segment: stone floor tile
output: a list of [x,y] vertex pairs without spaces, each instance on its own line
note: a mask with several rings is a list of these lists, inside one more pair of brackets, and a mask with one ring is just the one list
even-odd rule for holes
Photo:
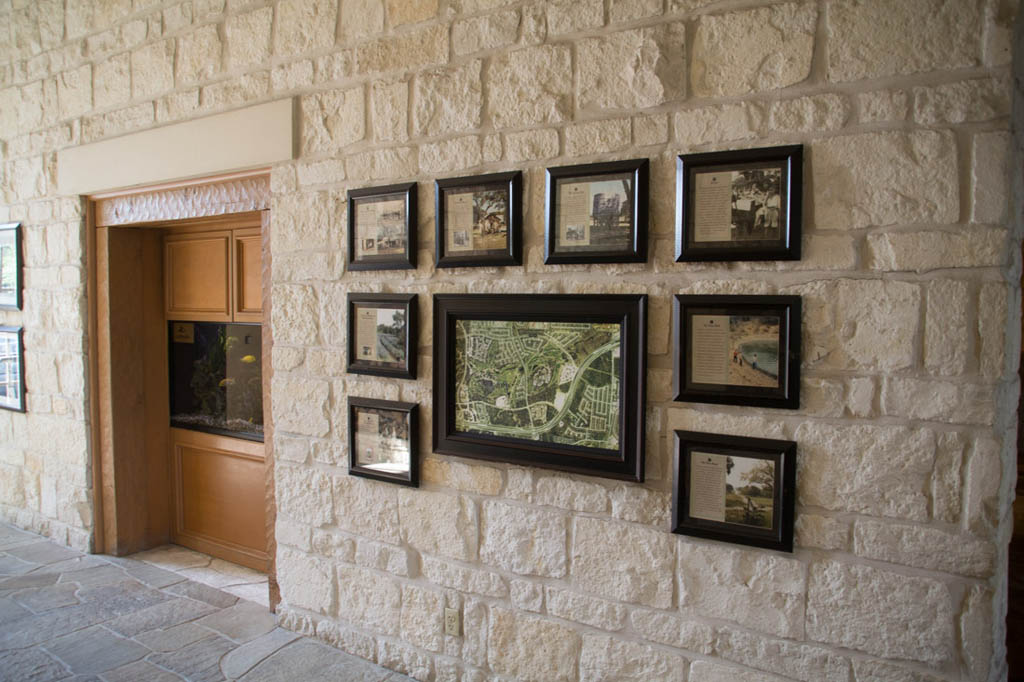
[[246,642],[269,632],[276,627],[276,617],[262,606],[250,602],[240,601],[234,606],[220,610],[197,621],[197,624],[211,629],[237,642]]
[[131,637],[150,630],[165,629],[183,623],[192,621],[215,612],[216,608],[206,603],[183,597],[178,597],[127,613],[111,621],[106,625],[112,630],[122,635]]
[[36,645],[89,627],[108,619],[110,614],[96,604],[80,604],[49,611],[43,614],[30,616],[17,620],[15,624],[0,629],[0,650],[16,649]]
[[10,548],[5,550],[6,553],[21,559],[41,564],[48,564],[73,558],[81,557],[82,553],[61,546],[47,540],[42,540],[37,542]]
[[172,597],[160,591],[151,589],[133,580],[128,579],[114,584],[88,587],[79,589],[78,596],[83,603],[95,603],[107,613],[111,618],[143,609],[171,599]]
[[[219,662],[224,655],[235,648],[235,643],[216,635],[194,643],[175,652],[151,654],[147,660],[163,668],[173,671],[191,682],[219,682],[224,679],[220,669]],[[292,678],[291,682],[303,679],[301,676]]]
[[134,554],[132,558],[146,562],[171,571],[202,566],[208,566],[212,560],[209,556],[178,546],[167,545]]
[[133,639],[156,652],[165,653],[172,652],[204,639],[215,636],[215,633],[208,629],[192,623],[184,623],[164,629],[156,629],[136,635]]
[[37,566],[32,572],[36,574],[49,573],[60,573],[77,571],[109,565],[108,562],[95,555],[86,555],[84,556],[79,556],[52,563]]
[[242,599],[259,604],[265,608],[269,609],[269,588],[266,582],[253,584],[235,585],[224,587],[223,591]]
[[126,558],[118,558],[114,563],[121,568],[131,577],[145,584],[155,588],[163,588],[187,579],[182,575],[144,562]]
[[108,564],[61,573],[59,583],[75,583],[81,587],[90,587],[102,585],[109,585],[132,579],[119,567]]
[[383,682],[391,672],[364,660],[311,640],[301,639],[279,650],[240,678],[240,682],[294,682],[298,680],[331,680],[337,682]]
[[226,655],[220,662],[222,672],[227,679],[234,679],[240,677],[276,651],[300,637],[297,633],[280,628],[276,628],[268,633],[240,646]]
[[384,682],[418,682],[413,678],[408,676],[401,673],[396,672],[392,672],[389,676],[385,678]]
[[166,589],[170,593],[188,597],[205,602],[218,608],[225,608],[233,605],[238,601],[237,597],[217,589],[192,581],[185,581],[185,582],[174,584]]
[[119,667],[142,658],[150,653],[149,649],[135,642],[118,636],[101,626],[95,626],[54,640],[42,645],[45,650],[68,666],[74,674],[96,674]]
[[57,660],[45,652],[36,648],[11,651],[0,654],[0,672],[2,679],[20,682],[48,682],[65,679],[69,674],[69,670]]
[[4,551],[9,548],[37,542],[40,540],[40,536],[20,530],[10,526],[4,525],[0,529],[0,551]]
[[106,682],[181,682],[182,678],[175,674],[164,670],[146,661],[136,661],[125,666],[103,673],[101,678]]
[[77,586],[72,584],[60,584],[46,587],[22,590],[13,595],[13,599],[19,604],[37,614],[67,606],[75,605],[80,603],[76,596]]
[[32,615],[29,611],[17,603],[12,596],[5,598],[0,598],[0,626],[6,627],[10,624],[21,619]]
[[27,562],[16,557],[4,554],[0,556],[0,575],[8,576],[15,575],[20,575],[31,571],[39,567],[39,564],[32,562]]
[[0,590],[19,590],[25,588],[34,588],[52,585],[56,583],[59,578],[59,574],[47,573],[31,573],[7,578],[0,580]]

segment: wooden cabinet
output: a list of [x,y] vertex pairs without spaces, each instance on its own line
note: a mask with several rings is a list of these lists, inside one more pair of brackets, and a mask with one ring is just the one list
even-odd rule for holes
[[263,313],[262,308],[262,240],[259,227],[233,231],[234,295],[234,322],[261,322]]

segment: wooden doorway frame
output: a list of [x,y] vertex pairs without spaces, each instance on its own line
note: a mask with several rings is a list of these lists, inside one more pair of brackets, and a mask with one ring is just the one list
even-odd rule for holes
[[239,214],[259,211],[261,218],[263,323],[264,448],[266,463],[266,523],[270,609],[274,611],[280,599],[276,575],[276,545],[274,531],[276,516],[273,453],[273,429],[270,388],[272,379],[271,280],[269,169],[264,168],[246,172],[85,196],[87,276],[90,450],[92,472],[94,523],[94,551],[98,553],[123,554],[164,543],[169,535],[158,532],[140,535],[139,531],[119,528],[115,518],[110,518],[112,510],[130,513],[140,509],[143,498],[130,480],[120,480],[114,475],[119,465],[136,454],[115,449],[110,426],[113,409],[109,362],[102,363],[101,343],[110,337],[111,321],[108,306],[101,300],[108,273],[98,239],[101,231],[117,228],[159,228],[171,226],[182,220],[205,219],[212,223],[231,219]]

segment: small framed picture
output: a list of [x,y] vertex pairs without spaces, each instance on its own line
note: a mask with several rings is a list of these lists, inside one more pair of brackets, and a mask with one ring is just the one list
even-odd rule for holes
[[676,262],[709,261],[798,260],[801,256],[802,145],[684,155],[677,158],[676,243]]
[[418,425],[417,404],[355,397],[349,397],[349,474],[416,487],[419,483],[418,452]]
[[21,327],[0,326],[0,408],[21,412],[26,412],[25,393],[23,331]]
[[14,222],[0,224],[0,309],[18,310],[22,309],[22,232],[20,223]]
[[683,401],[799,409],[799,391],[801,298],[797,296],[732,296],[676,295],[674,301],[674,369],[673,378],[674,400]]
[[349,270],[411,269],[416,267],[416,233],[417,205],[416,182],[386,186],[349,190],[348,195],[349,258]]
[[547,170],[546,191],[545,264],[581,263],[646,262],[647,252],[649,160],[645,159],[630,160],[551,168]]
[[436,221],[436,265],[441,268],[458,267],[521,265],[522,237],[522,172],[516,171],[501,173],[435,180]]
[[352,373],[416,379],[417,310],[415,294],[348,294],[349,325],[348,360],[347,372]]
[[796,463],[796,443],[791,441],[731,436],[675,430],[675,449],[672,497],[672,533],[755,546],[787,552],[793,552]]

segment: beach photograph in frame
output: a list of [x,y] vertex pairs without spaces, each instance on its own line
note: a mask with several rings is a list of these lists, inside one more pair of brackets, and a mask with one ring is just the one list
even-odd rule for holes
[[415,379],[416,371],[417,307],[415,294],[372,294],[350,293],[348,297],[348,359],[347,372],[352,373]]
[[793,546],[795,497],[796,443],[791,441],[742,437],[684,431],[675,431],[675,455],[673,463],[672,532],[680,534],[792,552]]
[[646,295],[440,295],[434,295],[434,369],[433,446],[435,452],[642,482],[645,402]]
[[349,270],[411,269],[416,267],[416,226],[417,214],[416,182],[394,185],[348,190]]
[[633,262],[646,262],[647,251],[649,161],[645,159],[631,160],[548,168],[546,182],[545,264]]
[[24,364],[23,331],[22,327],[0,326],[0,408],[20,412],[26,412]]
[[436,231],[436,266],[440,268],[515,265],[521,265],[522,231],[522,172],[516,171],[500,173],[435,180]]
[[22,253],[22,231],[21,224],[16,222],[0,224],[0,309],[18,310],[22,309],[22,274],[23,270]]
[[349,474],[416,487],[419,482],[418,451],[418,412],[416,404],[350,396],[348,400],[349,414]]
[[677,158],[676,209],[676,262],[709,261],[797,260],[801,258],[802,145],[682,155]]
[[801,300],[799,296],[726,296],[676,295],[674,301],[673,330],[674,344],[673,348],[674,364],[673,381],[674,401],[698,402],[799,409],[799,381]]

